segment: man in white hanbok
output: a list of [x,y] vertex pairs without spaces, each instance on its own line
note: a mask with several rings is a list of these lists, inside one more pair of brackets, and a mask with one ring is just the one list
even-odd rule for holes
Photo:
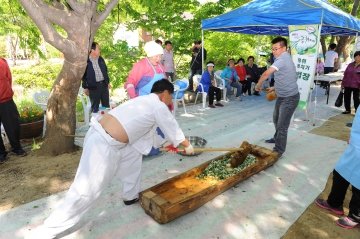
[[[176,120],[167,107],[172,102],[173,84],[163,78],[154,84],[150,95],[138,97],[124,103],[112,110],[98,122],[93,118],[85,138],[83,151],[74,181],[69,190],[65,200],[50,216],[38,230],[36,238],[54,238],[60,233],[75,225],[91,207],[109,185],[113,177],[118,174],[124,184],[122,197],[126,205],[130,205],[138,201],[138,197],[141,187],[141,177],[142,155],[148,154],[153,146],[157,148],[165,144],[170,150],[174,150],[180,143],[185,149],[187,154],[194,154],[194,149],[185,137]],[[161,138],[155,131],[158,126],[165,135],[165,139]]]

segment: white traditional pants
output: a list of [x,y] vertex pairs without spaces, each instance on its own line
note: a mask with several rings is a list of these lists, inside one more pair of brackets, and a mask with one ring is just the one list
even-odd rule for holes
[[45,220],[44,225],[40,228],[36,234],[42,238],[54,238],[60,233],[75,225],[90,208],[94,205],[96,201],[109,185],[115,174],[118,174],[124,184],[123,191],[123,200],[131,200],[137,198],[140,191],[141,183],[141,177],[142,155],[131,146],[117,141],[108,134],[105,131],[97,121],[92,120],[90,128],[85,138],[83,151],[74,181],[67,194],[65,201]]

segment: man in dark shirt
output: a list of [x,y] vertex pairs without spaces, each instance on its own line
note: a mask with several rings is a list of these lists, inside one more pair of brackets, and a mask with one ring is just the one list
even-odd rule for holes
[[100,48],[98,43],[93,42],[91,46],[91,50],[89,56],[89,58],[87,63],[87,67],[82,80],[82,86],[84,89],[84,93],[90,97],[91,104],[91,108],[94,113],[98,112],[99,108],[100,100],[103,107],[110,107],[109,96],[109,90],[111,87],[109,83],[109,79],[108,74],[107,67],[104,60],[100,55]]
[[[191,48],[192,52],[193,50],[191,63],[190,65],[189,82],[189,86],[187,90],[189,91],[193,91],[193,76],[197,74],[200,75],[202,75],[202,71],[203,67],[202,62],[202,42],[199,40],[195,41],[194,40],[194,44]],[[203,48],[204,56],[204,62],[206,59],[206,50],[207,49]]]
[[[254,58],[253,56],[249,56],[248,59],[248,64],[246,65],[245,66],[247,74],[246,78],[251,80],[251,82],[258,83],[258,81],[260,77],[260,72],[258,66],[255,64],[253,64],[254,60]],[[251,90],[252,86],[248,87],[248,95],[250,96],[252,95]],[[260,96],[259,92],[254,89],[253,95]]]

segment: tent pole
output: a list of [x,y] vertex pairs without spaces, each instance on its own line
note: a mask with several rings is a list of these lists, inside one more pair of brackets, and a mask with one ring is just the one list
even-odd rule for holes
[[204,67],[203,69],[204,63],[204,33],[202,29],[202,49],[201,47],[202,51],[202,55],[201,53],[202,57],[202,75],[204,72]]
[[260,39],[260,34],[258,34],[258,38],[257,51],[257,56],[256,63],[258,66],[259,60],[259,53]]
[[[317,89],[318,89],[317,85],[316,85],[313,80],[312,84],[313,86],[312,88],[316,87],[315,88],[315,92],[314,107],[314,113],[312,123],[313,126],[315,126],[316,109],[317,105]],[[321,33],[322,24],[320,24],[318,30],[318,42],[316,55],[318,56],[319,52]],[[310,103],[311,105],[312,95],[312,91],[313,89],[311,89],[310,94]],[[316,79],[316,83],[319,76],[315,75]],[[323,53],[324,55],[325,57],[325,53]]]

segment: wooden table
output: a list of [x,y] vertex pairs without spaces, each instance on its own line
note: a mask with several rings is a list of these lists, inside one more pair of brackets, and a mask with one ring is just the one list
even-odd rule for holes
[[326,82],[325,92],[327,95],[327,100],[326,104],[328,104],[330,89],[330,84],[333,82],[335,82],[343,79],[343,72],[337,72],[333,73],[330,73],[325,75],[315,76],[315,81],[322,81]]

